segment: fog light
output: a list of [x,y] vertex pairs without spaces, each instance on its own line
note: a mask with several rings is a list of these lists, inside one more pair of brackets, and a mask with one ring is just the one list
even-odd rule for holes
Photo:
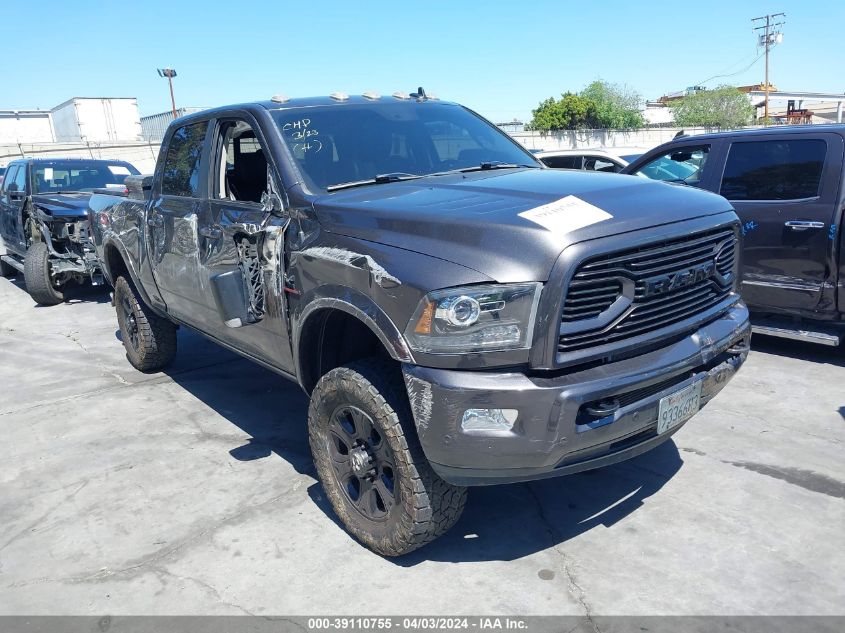
[[514,409],[467,409],[463,415],[461,425],[462,429],[467,430],[510,430],[513,426],[518,416],[518,410]]

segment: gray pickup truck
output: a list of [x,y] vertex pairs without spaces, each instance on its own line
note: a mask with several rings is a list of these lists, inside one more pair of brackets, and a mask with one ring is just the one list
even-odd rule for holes
[[274,100],[205,111],[175,120],[168,129],[154,176],[128,178],[129,197],[93,195],[89,208],[97,252],[114,293],[118,322],[129,361],[142,372],[163,369],[176,354],[177,327],[182,324],[298,383],[310,397],[309,439],[319,479],[338,517],[356,538],[381,555],[402,555],[433,540],[455,524],[466,501],[466,486],[505,483],[563,475],[604,466],[638,455],[667,440],[726,384],[748,356],[750,336],[748,313],[737,292],[739,222],[728,202],[712,193],[630,177],[549,170],[493,125],[462,106],[430,98],[421,90],[415,93]]

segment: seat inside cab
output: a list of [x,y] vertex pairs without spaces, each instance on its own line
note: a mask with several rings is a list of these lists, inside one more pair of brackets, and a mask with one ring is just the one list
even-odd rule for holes
[[267,171],[268,163],[264,152],[254,132],[246,123],[238,122],[228,127],[225,133],[220,164],[221,170],[220,197],[236,201],[260,203],[263,194],[267,188]]

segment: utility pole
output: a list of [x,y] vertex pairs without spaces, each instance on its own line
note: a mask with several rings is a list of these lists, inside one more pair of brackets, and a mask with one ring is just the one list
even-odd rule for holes
[[769,53],[772,46],[782,41],[782,33],[780,29],[785,23],[784,21],[774,22],[778,18],[785,18],[786,13],[777,13],[775,14],[770,14],[752,19],[752,23],[765,21],[765,23],[754,27],[754,31],[763,31],[763,34],[758,36],[758,42],[765,47],[765,78],[764,91],[765,95],[764,104],[764,125],[768,125],[769,111]]
[[162,69],[157,69],[159,76],[168,78],[171,100],[172,108],[172,112],[174,119],[178,117],[175,102],[175,100],[172,80],[177,74],[175,69],[167,68]]

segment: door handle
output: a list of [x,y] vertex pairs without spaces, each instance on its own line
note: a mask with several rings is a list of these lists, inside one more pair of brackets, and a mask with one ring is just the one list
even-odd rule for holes
[[148,215],[146,223],[149,227],[156,228],[162,228],[164,225],[164,219],[159,215]]
[[198,231],[200,235],[206,238],[214,240],[219,239],[222,235],[222,229],[217,227],[210,227],[202,226]]
[[799,220],[793,220],[785,222],[785,226],[793,230],[800,231],[811,229],[822,229],[826,226],[824,222]]

